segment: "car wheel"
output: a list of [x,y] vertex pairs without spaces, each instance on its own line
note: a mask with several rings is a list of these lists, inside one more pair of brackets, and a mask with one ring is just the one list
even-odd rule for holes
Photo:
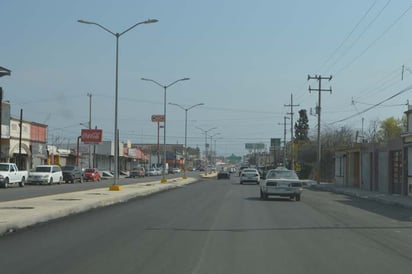
[[300,201],[301,199],[301,194],[296,194],[295,199],[296,201]]
[[53,178],[50,178],[49,183],[47,184],[51,185],[53,182]]
[[243,184],[242,180],[241,182],[240,180],[240,184]]
[[2,187],[4,188],[8,188],[9,180],[7,177],[3,182]]
[[22,177],[22,178],[19,184],[20,187],[24,187],[25,185],[25,177]]
[[83,177],[81,176],[79,180],[80,183],[83,183]]

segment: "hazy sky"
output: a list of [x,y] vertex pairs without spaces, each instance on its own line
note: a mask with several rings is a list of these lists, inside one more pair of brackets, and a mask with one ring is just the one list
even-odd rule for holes
[[[92,93],[92,126],[104,129],[104,140],[113,140],[114,120],[115,37],[96,26],[77,23],[78,19],[93,21],[119,33],[139,22],[151,18],[160,20],[157,24],[140,25],[120,37],[119,58],[119,120],[120,140],[136,143],[157,143],[157,126],[150,121],[151,114],[163,114],[163,89],[153,83],[140,80],[143,76],[167,84],[184,77],[190,77],[189,81],[180,82],[167,89],[167,101],[187,107],[199,103],[206,104],[188,111],[188,146],[204,148],[205,139],[201,129],[216,128],[209,133],[215,135],[217,152],[224,155],[245,153],[245,143],[263,142],[268,145],[270,138],[283,138],[283,118],[290,110],[284,104],[290,104],[290,97],[293,92],[295,108],[295,121],[299,109],[314,109],[317,101],[317,93],[309,93],[308,87],[317,88],[316,80],[307,81],[307,75],[333,76],[332,82],[324,81],[323,88],[332,87],[333,93],[322,92],[322,128],[338,128],[345,125],[361,131],[363,117],[365,130],[372,119],[401,118],[412,91],[400,92],[412,84],[412,20],[411,1],[363,0],[338,1],[212,0],[157,0],[143,1],[73,0],[67,1],[45,0],[0,0],[0,65],[12,70],[12,76],[0,78],[5,100],[11,101],[12,116],[19,117],[20,109],[24,111],[24,119],[49,125],[49,142],[56,138],[65,143],[75,143],[82,127],[80,123],[87,123],[89,118],[89,98],[86,93]],[[184,143],[184,111],[178,107],[167,105],[167,143]],[[358,113],[398,93],[402,93],[363,114]],[[309,115],[311,131],[316,129],[317,117]],[[405,65],[404,80],[401,80],[401,65]]]

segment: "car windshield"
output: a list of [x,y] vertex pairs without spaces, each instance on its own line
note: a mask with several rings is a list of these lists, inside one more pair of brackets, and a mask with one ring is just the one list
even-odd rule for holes
[[85,172],[90,173],[92,173],[96,171],[93,169],[86,169]]
[[243,172],[246,173],[255,173],[258,171],[254,169],[244,169]]
[[268,179],[299,179],[297,175],[294,171],[290,170],[282,170],[276,171],[278,170],[273,170],[269,172],[266,177]]
[[62,169],[62,171],[71,171],[75,169],[75,167],[73,166],[63,166]]
[[49,166],[39,166],[35,168],[35,171],[38,172],[49,172],[51,171],[51,167]]

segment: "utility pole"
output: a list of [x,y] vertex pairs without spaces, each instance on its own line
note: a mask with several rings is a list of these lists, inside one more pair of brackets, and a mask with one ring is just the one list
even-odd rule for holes
[[291,133],[291,149],[290,147],[291,155],[291,170],[294,170],[294,142],[293,125],[293,116],[294,112],[293,111],[293,107],[298,107],[299,105],[300,104],[294,105],[293,102],[293,95],[291,92],[291,103],[288,105],[283,105],[286,107],[290,107],[290,113],[286,113],[290,115]]
[[283,155],[284,153],[283,162],[283,166],[286,167],[286,158],[287,160],[286,153],[286,136],[287,132],[286,125],[287,125],[286,120],[290,118],[286,116],[284,116],[284,123],[279,123],[279,125],[283,125],[284,127],[284,142]]
[[312,89],[309,85],[309,92],[316,91],[318,92],[318,105],[317,109],[318,121],[317,136],[318,146],[317,177],[317,183],[320,184],[321,174],[321,138],[320,134],[321,126],[321,92],[323,91],[327,91],[331,93],[332,93],[332,88],[327,89],[323,89],[321,88],[321,84],[322,80],[326,80],[331,81],[332,77],[332,76],[327,77],[323,77],[320,75],[316,75],[312,77],[312,76],[308,75],[308,81],[314,79],[318,80],[318,89]]

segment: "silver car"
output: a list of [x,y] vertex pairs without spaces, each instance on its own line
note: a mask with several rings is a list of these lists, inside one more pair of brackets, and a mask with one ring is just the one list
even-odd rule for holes
[[246,168],[242,170],[240,176],[240,184],[242,184],[246,182],[251,182],[257,184],[261,183],[260,182],[260,175],[257,169],[251,168]]
[[271,195],[275,196],[288,197],[300,202],[302,190],[303,192],[302,184],[294,170],[289,170],[283,167],[279,167],[268,171],[265,178],[262,181],[260,185],[260,195],[261,199],[267,199]]

